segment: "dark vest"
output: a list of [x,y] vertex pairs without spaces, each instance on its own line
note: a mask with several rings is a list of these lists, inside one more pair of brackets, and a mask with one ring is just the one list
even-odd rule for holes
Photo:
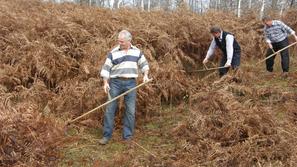
[[[229,34],[233,35],[231,33],[223,31],[221,43],[219,40],[219,38],[215,38],[216,45],[223,51],[224,55],[227,55],[226,46],[226,36]],[[235,38],[234,36],[233,49],[235,50],[232,52],[236,53],[234,52],[240,52],[241,49],[238,43]]]

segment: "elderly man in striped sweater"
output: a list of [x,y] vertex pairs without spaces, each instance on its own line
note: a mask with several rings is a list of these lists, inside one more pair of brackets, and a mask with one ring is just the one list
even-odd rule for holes
[[[118,45],[108,55],[104,65],[103,66],[100,74],[104,81],[104,85],[103,87],[105,92],[110,94],[110,97],[113,98],[119,95],[136,86],[136,79],[138,76],[138,67],[143,74],[143,82],[147,82],[149,79],[148,77],[149,67],[148,63],[143,53],[136,47],[131,44],[132,37],[131,33],[126,30],[122,30],[118,36]],[[132,138],[135,124],[135,120],[136,90],[133,91],[124,96],[125,107],[125,111],[123,121],[123,139],[128,140]],[[98,142],[101,144],[107,144],[110,139],[111,139],[114,126],[114,118],[118,103],[117,100],[108,105],[104,117],[104,121],[103,138]]]
[[[288,37],[289,35],[293,35],[294,36],[296,41],[297,41],[297,37],[294,31],[289,27],[281,21],[277,20],[272,20],[270,16],[266,16],[262,19],[264,26],[264,34],[266,39],[267,45],[268,43],[269,49],[267,50],[266,57],[267,57],[277,51],[289,45]],[[288,76],[289,66],[289,51],[290,50],[286,49],[282,51],[281,52],[281,63],[283,72],[283,76],[286,77]],[[266,60],[266,67],[267,71],[272,72],[273,72],[273,68],[275,56],[272,57]]]

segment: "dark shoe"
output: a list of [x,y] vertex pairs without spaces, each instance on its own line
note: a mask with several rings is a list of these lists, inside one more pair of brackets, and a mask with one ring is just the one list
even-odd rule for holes
[[107,138],[103,137],[103,138],[99,140],[99,144],[104,145],[106,145],[107,144],[109,140]]

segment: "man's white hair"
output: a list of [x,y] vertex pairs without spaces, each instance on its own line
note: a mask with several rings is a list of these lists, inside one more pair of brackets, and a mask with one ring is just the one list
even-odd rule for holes
[[125,39],[127,41],[131,41],[132,40],[132,36],[130,32],[126,30],[123,30],[119,32],[118,38],[120,38],[120,37]]

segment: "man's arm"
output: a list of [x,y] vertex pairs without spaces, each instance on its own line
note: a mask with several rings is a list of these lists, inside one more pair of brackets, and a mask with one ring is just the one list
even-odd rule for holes
[[112,59],[112,55],[113,54],[109,53],[107,58],[101,70],[100,74],[104,81],[104,85],[103,86],[105,92],[107,93],[110,88],[108,82],[108,81],[110,74],[111,69],[113,66]]
[[149,70],[149,66],[148,62],[145,57],[143,53],[141,51],[140,56],[140,57],[138,61],[138,65],[140,68],[143,74],[144,74],[143,78],[143,82],[147,82],[149,80],[148,76]]
[[214,54],[216,46],[215,40],[214,37],[211,43],[207,52],[207,54],[205,58],[207,60]]
[[229,34],[226,36],[226,45],[227,57],[227,61],[225,65],[225,67],[227,67],[231,66],[231,64],[233,56],[234,48],[233,50],[234,36]]
[[291,29],[291,28],[281,21],[276,21],[277,24],[281,26],[283,30],[287,32],[288,34],[295,35],[295,31]]
[[107,58],[101,70],[100,75],[104,80],[108,80],[110,75],[111,68],[113,67],[112,59],[112,55],[113,54],[109,53]]
[[277,25],[278,23],[284,30],[285,31],[289,34],[294,36],[294,37],[297,42],[297,37],[295,31],[288,26],[284,23],[281,21],[277,21]]
[[269,47],[269,48],[273,49],[273,47],[271,43],[271,40],[270,40],[266,31],[266,25],[264,28],[264,36],[265,40]]

